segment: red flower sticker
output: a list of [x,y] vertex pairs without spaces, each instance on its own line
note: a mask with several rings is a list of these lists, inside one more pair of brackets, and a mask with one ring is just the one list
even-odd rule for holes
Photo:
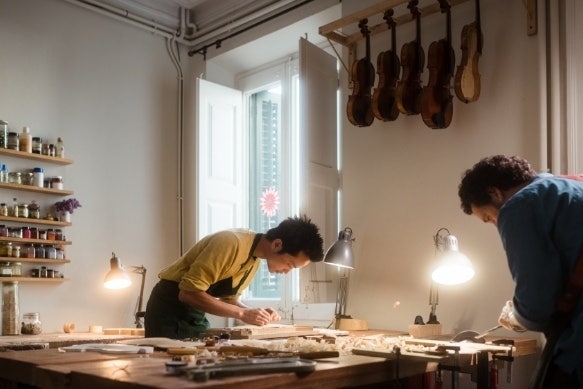
[[278,208],[279,202],[279,196],[277,190],[274,188],[269,188],[264,190],[260,199],[261,210],[263,214],[269,217],[275,216]]

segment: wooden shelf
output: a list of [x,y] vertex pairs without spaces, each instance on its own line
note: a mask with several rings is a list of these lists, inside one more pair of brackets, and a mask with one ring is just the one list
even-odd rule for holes
[[68,165],[74,162],[72,159],[48,156],[46,155],[29,153],[15,150],[0,148],[0,155],[10,156],[32,160],[41,161],[54,164],[61,165]]
[[0,242],[5,241],[5,242],[22,243],[44,244],[49,245],[71,245],[72,243],[71,241],[51,240],[31,239],[27,238],[5,237],[0,237]]
[[0,188],[10,189],[14,190],[34,192],[62,196],[71,195],[75,193],[71,190],[65,190],[50,188],[39,187],[30,185],[17,184],[2,182],[0,182]]
[[34,224],[52,226],[67,227],[72,226],[72,222],[65,222],[45,219],[41,219],[27,218],[7,216],[0,216],[0,221],[13,222],[21,223],[26,224]]
[[[383,14],[386,10],[397,7],[403,4],[409,3],[409,0],[385,0],[374,5],[327,24],[319,28],[319,34],[348,48],[364,38],[360,31],[347,35],[339,30],[351,24],[357,24],[360,20],[371,17],[376,14]],[[435,2],[427,6],[418,8],[421,17],[440,12],[439,2]],[[393,18],[397,26],[413,21],[413,18],[408,8],[404,7],[405,12],[401,15]],[[387,22],[383,22],[369,27],[369,35],[372,36],[388,30]],[[448,0],[452,7],[468,1],[469,0]]]
[[69,259],[59,259],[37,258],[26,258],[4,257],[0,257],[0,262],[13,262],[30,263],[47,264],[51,264],[58,265],[70,263],[72,261]]
[[56,283],[61,283],[70,279],[66,278],[52,278],[30,277],[0,277],[0,282],[8,282],[12,281],[23,282],[31,282]]

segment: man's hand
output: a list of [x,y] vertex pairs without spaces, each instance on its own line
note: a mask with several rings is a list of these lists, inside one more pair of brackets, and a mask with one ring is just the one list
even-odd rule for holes
[[273,322],[280,321],[281,319],[281,317],[277,311],[276,311],[272,308],[267,308],[265,309],[269,314],[270,312],[270,321]]
[[498,322],[501,325],[505,328],[513,331],[522,332],[527,331],[517,320],[514,314],[514,309],[513,302],[509,299],[504,306],[499,317]]
[[248,324],[257,325],[262,326],[268,324],[272,321],[272,313],[268,310],[261,308],[248,308],[244,310],[242,319],[241,320]]

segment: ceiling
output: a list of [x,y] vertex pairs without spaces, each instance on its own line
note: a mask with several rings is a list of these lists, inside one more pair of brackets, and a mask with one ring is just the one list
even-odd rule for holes
[[[151,22],[173,34],[179,30],[181,42],[187,45],[191,53],[208,53],[208,58],[213,58],[218,64],[231,71],[237,73],[283,57],[297,50],[299,37],[307,37],[313,44],[318,44],[326,39],[318,33],[319,26],[329,23],[340,16],[340,1],[335,0],[159,0],[68,0],[66,1],[89,3],[101,11],[104,7],[122,19],[143,20],[146,24]],[[299,7],[309,17],[282,25],[274,34],[265,34],[265,29],[250,29],[254,25],[271,20]],[[255,30],[246,32],[248,37],[247,42],[240,42],[235,46],[224,38],[235,36],[237,31]],[[217,42],[221,42],[222,50],[215,50]]]

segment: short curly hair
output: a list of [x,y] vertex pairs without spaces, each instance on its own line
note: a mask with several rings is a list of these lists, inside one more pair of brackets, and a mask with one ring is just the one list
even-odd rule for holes
[[317,226],[306,216],[302,215],[301,217],[290,217],[282,221],[278,226],[268,230],[265,234],[265,238],[270,241],[277,239],[282,239],[282,247],[281,254],[287,253],[293,256],[295,256],[302,252],[313,262],[318,262],[322,261],[324,256],[323,249],[323,239],[320,234]]
[[461,202],[461,208],[468,215],[472,214],[472,205],[481,206],[489,204],[491,201],[489,190],[494,187],[503,190],[507,190],[516,186],[528,183],[532,180],[536,173],[527,160],[517,156],[496,155],[483,158],[470,169],[466,170],[462,177],[458,192]]

